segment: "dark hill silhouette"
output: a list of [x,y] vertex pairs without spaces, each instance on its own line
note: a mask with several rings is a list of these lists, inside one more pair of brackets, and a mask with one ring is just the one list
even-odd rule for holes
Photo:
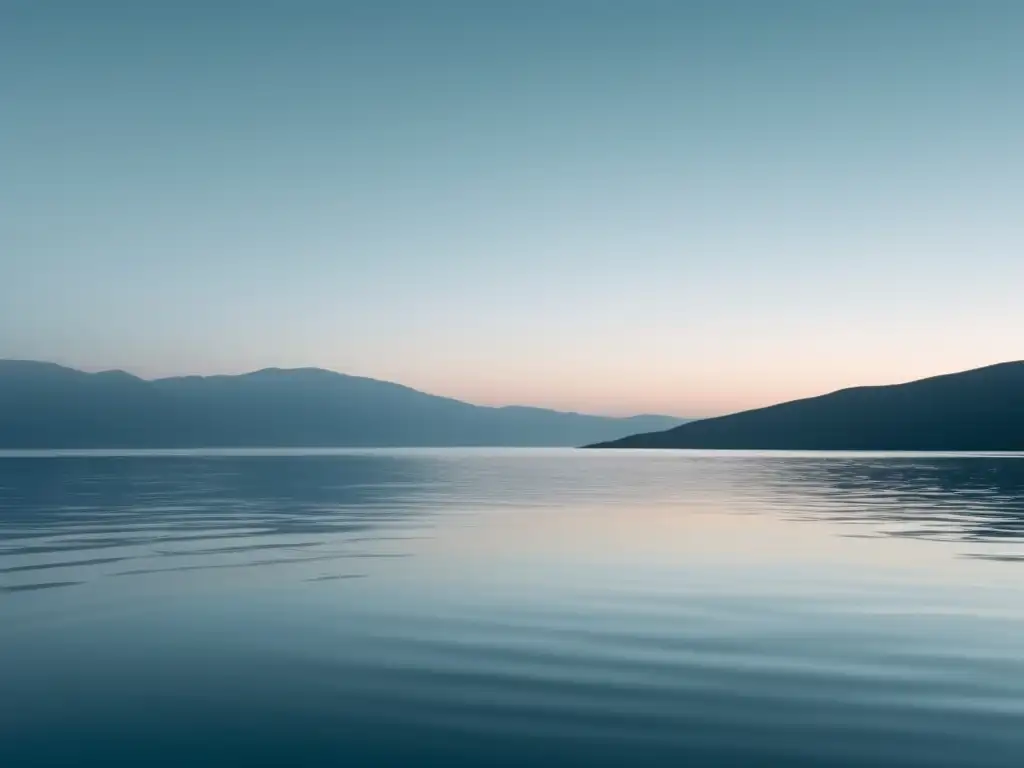
[[662,416],[614,418],[521,407],[491,408],[431,395],[398,384],[315,369],[267,369],[236,376],[188,376],[147,381],[122,371],[87,373],[50,363],[0,360],[0,448],[145,448],[224,447],[555,446],[613,439],[642,430],[661,429],[683,420]]
[[1024,451],[1024,361],[1017,361],[895,385],[853,388],[726,416],[690,422],[669,430],[636,435],[587,447],[599,448],[684,448],[713,449],[844,450],[999,451]]

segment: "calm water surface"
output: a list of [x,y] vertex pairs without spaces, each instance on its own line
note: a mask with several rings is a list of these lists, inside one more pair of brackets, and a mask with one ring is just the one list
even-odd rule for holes
[[35,766],[650,765],[681,766],[1024,766],[1024,456],[425,450],[385,452],[213,452],[166,454],[0,455],[0,766]]

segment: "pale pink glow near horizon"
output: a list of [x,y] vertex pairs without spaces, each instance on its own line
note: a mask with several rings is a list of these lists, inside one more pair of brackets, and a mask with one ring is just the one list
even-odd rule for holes
[[657,366],[628,368],[610,359],[598,366],[591,360],[569,372],[557,365],[535,365],[528,371],[515,371],[508,365],[477,370],[469,366],[439,370],[419,365],[355,366],[326,358],[217,362],[214,355],[195,368],[156,369],[129,365],[75,366],[91,371],[117,367],[147,378],[177,375],[239,374],[266,367],[316,367],[394,382],[433,394],[489,406],[521,405],[617,416],[656,413],[695,418],[710,417],[821,394],[848,387],[894,384],[1012,360],[980,345],[974,354],[950,355],[948,360],[936,354],[917,357],[879,356],[873,360],[862,355],[825,359],[818,357],[774,359],[660,362]]
[[656,413],[694,418],[712,417],[818,395],[850,387],[896,384],[1004,361],[991,360],[954,368],[910,366],[900,373],[879,371],[872,377],[865,371],[863,376],[826,372],[813,378],[800,381],[768,376],[765,372],[751,377],[760,380],[761,387],[754,389],[740,380],[708,376],[671,386],[672,382],[659,382],[640,388],[628,387],[638,383],[621,379],[601,382],[594,386],[566,383],[564,389],[553,386],[546,393],[503,390],[483,390],[465,386],[446,390],[443,394],[483,405],[519,404],[618,416],[625,416],[643,413]]
[[660,413],[693,418],[715,416],[821,394],[849,387],[897,384],[922,378],[961,371],[1016,359],[1004,351],[1009,347],[1003,339],[980,340],[972,349],[944,349],[940,340],[931,348],[920,346],[917,353],[899,346],[853,349],[844,354],[827,355],[827,344],[815,346],[809,337],[802,346],[796,343],[772,353],[696,358],[651,359],[648,355],[610,355],[599,360],[589,359],[570,369],[553,361],[532,367],[528,372],[497,366],[489,373],[460,368],[439,375],[435,370],[393,369],[393,379],[419,389],[485,405],[519,404],[613,415]]

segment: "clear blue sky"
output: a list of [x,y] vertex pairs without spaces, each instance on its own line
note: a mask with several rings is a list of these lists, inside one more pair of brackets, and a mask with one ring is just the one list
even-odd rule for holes
[[1024,2],[973,0],[750,0],[511,0],[217,1],[1,0],[0,10],[0,357],[47,359],[87,369],[121,367],[146,376],[312,365],[383,378],[482,403],[525,403],[603,412],[719,413],[861,383],[887,383],[1024,356]]

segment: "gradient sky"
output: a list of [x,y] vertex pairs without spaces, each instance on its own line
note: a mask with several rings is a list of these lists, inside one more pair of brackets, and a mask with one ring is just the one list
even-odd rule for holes
[[861,383],[890,383],[1024,356],[1024,2],[973,0],[739,1],[621,0],[108,1],[0,0],[0,357],[45,359],[88,369],[119,367],[146,376],[312,365],[387,379],[476,402],[533,404],[608,413],[655,411],[695,416],[726,412]]

